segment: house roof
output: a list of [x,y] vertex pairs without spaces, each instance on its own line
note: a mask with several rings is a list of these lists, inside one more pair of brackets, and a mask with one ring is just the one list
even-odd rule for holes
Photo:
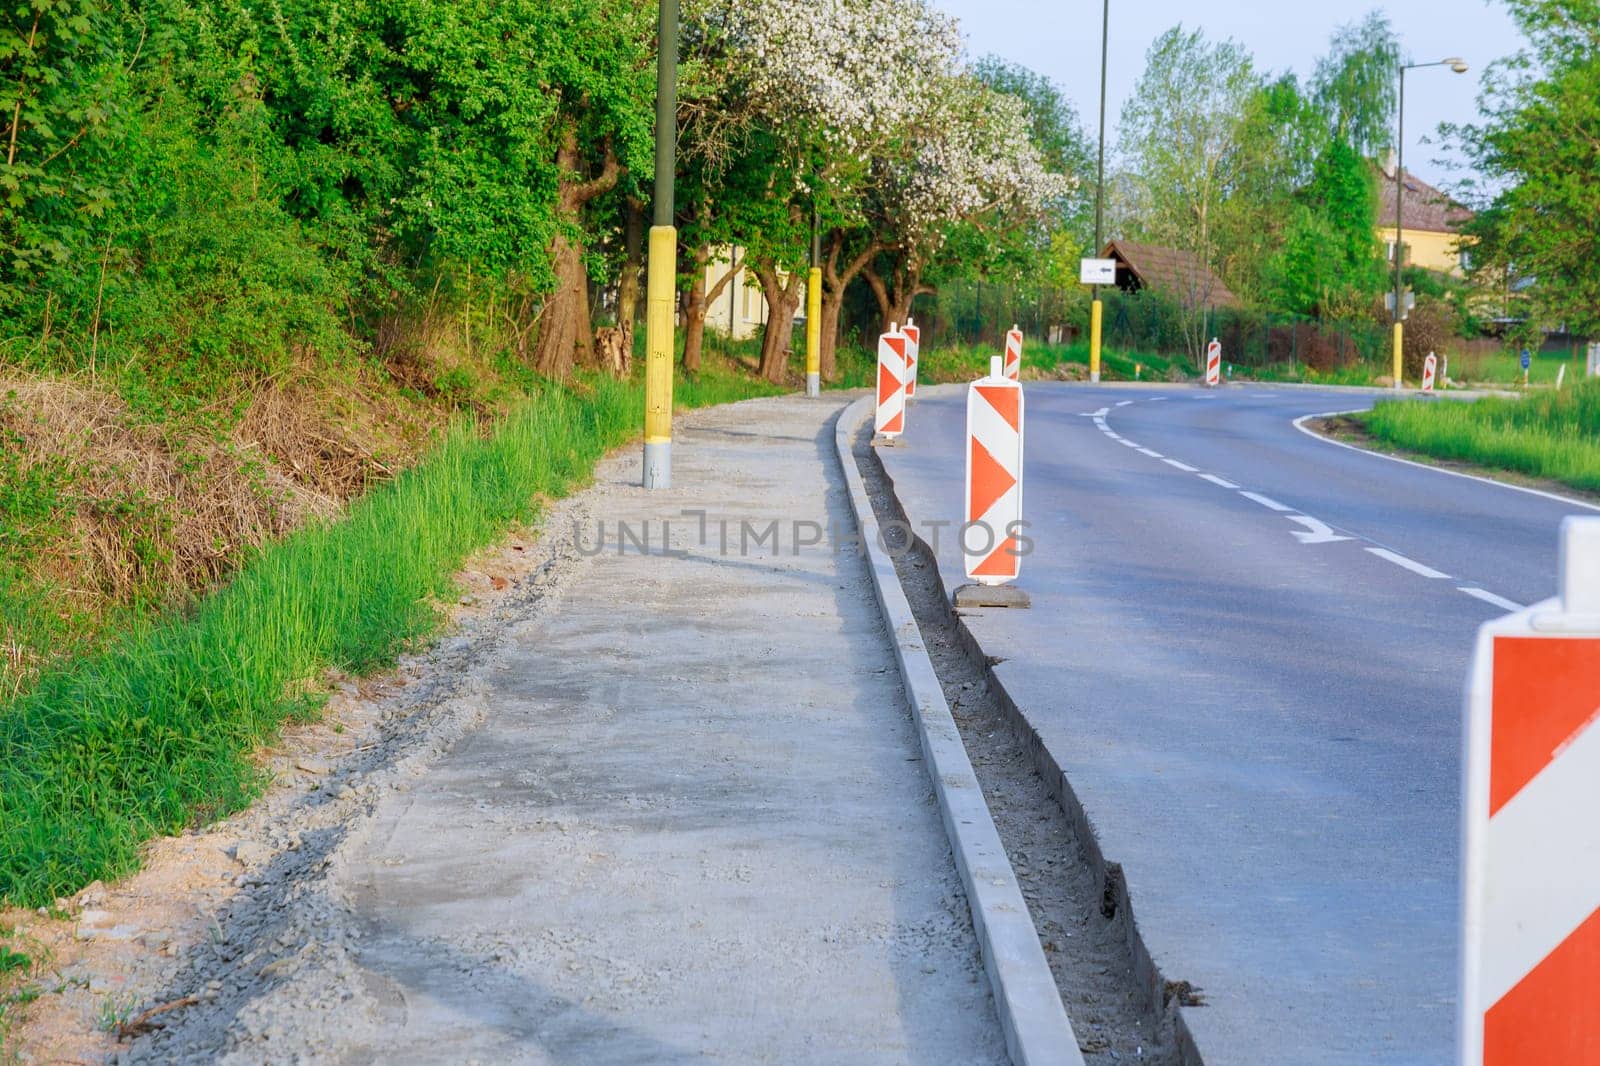
[[[1404,194],[1402,205],[1402,227],[1406,230],[1445,233],[1458,233],[1463,225],[1474,217],[1473,212],[1408,171],[1403,172]],[[1392,168],[1379,172],[1379,191],[1380,197],[1378,223],[1380,227],[1392,227],[1395,216],[1396,183]]]
[[[1101,254],[1101,258],[1114,258],[1119,261],[1118,286],[1126,288],[1146,287],[1178,296],[1198,288],[1209,292],[1211,306],[1229,307],[1238,306],[1239,300],[1214,272],[1200,264],[1192,254],[1184,250],[1123,240],[1109,241]],[[1132,275],[1135,285],[1125,285],[1123,269]]]

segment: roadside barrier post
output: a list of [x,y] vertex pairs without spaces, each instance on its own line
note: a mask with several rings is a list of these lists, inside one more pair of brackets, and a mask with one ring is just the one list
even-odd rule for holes
[[969,385],[967,400],[967,433],[965,493],[961,539],[965,574],[971,583],[957,588],[952,598],[956,607],[1029,607],[1028,594],[1011,583],[1018,578],[1026,539],[1022,519],[1022,476],[1024,403],[1022,386],[1004,373],[1002,357],[992,357],[989,375]]
[[902,330],[907,339],[906,356],[905,393],[907,400],[915,398],[918,375],[918,366],[920,359],[920,327],[915,324],[914,319],[909,318]]
[[1564,379],[1566,368],[1566,364],[1562,363],[1558,369],[1556,388],[1559,390],[1564,387]]
[[1421,386],[1423,392],[1434,392],[1438,360],[1435,353],[1430,352],[1424,362]]
[[906,335],[898,330],[897,324],[891,323],[890,332],[880,335],[878,349],[877,382],[877,399],[874,425],[875,433],[874,444],[894,444],[904,431],[905,409]]
[[1005,347],[1004,377],[1014,382],[1019,381],[1022,357],[1023,333],[1015,324],[1010,331],[1006,334]]
[[1600,376],[1600,342],[1589,344],[1587,351],[1587,377]]
[[1488,623],[1479,630],[1466,699],[1466,753],[1463,794],[1463,885],[1459,1045],[1462,1066],[1508,1066],[1537,1063],[1590,1064],[1600,1062],[1600,1010],[1596,1009],[1595,980],[1600,971],[1600,743],[1600,517],[1568,517],[1561,526],[1559,596]]
[[1451,384],[1448,372],[1448,353],[1442,357],[1442,362],[1440,378],[1440,383],[1447,387]]
[[1205,377],[1204,381],[1207,387],[1215,387],[1220,385],[1222,348],[1218,339],[1214,337],[1207,348]]

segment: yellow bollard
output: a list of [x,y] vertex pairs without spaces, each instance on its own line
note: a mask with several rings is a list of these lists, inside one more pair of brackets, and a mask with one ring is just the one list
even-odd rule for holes
[[1091,304],[1090,360],[1090,382],[1099,382],[1101,374],[1101,357],[1102,335],[1103,307],[1102,301],[1097,298]]
[[814,267],[809,271],[808,287],[806,338],[806,396],[815,397],[820,396],[820,352],[821,332],[822,272],[820,268]]
[[1403,388],[1403,324],[1398,321],[1394,323],[1393,332],[1393,387],[1397,389]]
[[671,447],[674,335],[674,304],[677,245],[675,226],[653,226],[650,231],[647,288],[646,406],[644,460],[644,487],[654,489],[671,488]]

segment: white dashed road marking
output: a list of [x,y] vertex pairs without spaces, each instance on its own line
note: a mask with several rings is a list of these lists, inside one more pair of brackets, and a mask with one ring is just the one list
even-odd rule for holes
[[1163,462],[1185,472],[1192,473],[1199,473],[1196,468],[1172,458],[1165,458]]
[[1200,478],[1225,489],[1233,490],[1237,490],[1241,487],[1217,475],[1201,473]]
[[1240,495],[1269,509],[1282,513],[1291,512],[1292,508],[1266,496],[1247,491],[1241,491]]
[[1449,575],[1417,562],[1388,549],[1377,547],[1369,547],[1365,549],[1370,553],[1394,564],[1426,578],[1448,580]]
[[1162,454],[1144,447],[1140,447],[1138,450],[1143,454],[1153,458],[1160,459],[1165,458]]
[[1472,597],[1507,611],[1515,611],[1522,610],[1524,606],[1480,588],[1463,586],[1457,590]]

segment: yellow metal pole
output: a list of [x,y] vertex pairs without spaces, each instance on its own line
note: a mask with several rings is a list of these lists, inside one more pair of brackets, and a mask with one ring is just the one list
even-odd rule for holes
[[1393,387],[1399,389],[1403,387],[1403,325],[1400,321],[1396,321],[1393,326]]
[[1102,339],[1103,305],[1101,300],[1097,298],[1092,301],[1091,310],[1090,343],[1090,382],[1099,382],[1101,374],[1101,361]]
[[644,483],[647,488],[669,488],[673,381],[675,268],[677,247],[676,230],[674,226],[653,226],[650,231],[647,287],[646,396]]
[[820,393],[820,357],[822,289],[822,270],[818,267],[814,267],[809,271],[808,286],[806,336],[806,396],[817,397]]

